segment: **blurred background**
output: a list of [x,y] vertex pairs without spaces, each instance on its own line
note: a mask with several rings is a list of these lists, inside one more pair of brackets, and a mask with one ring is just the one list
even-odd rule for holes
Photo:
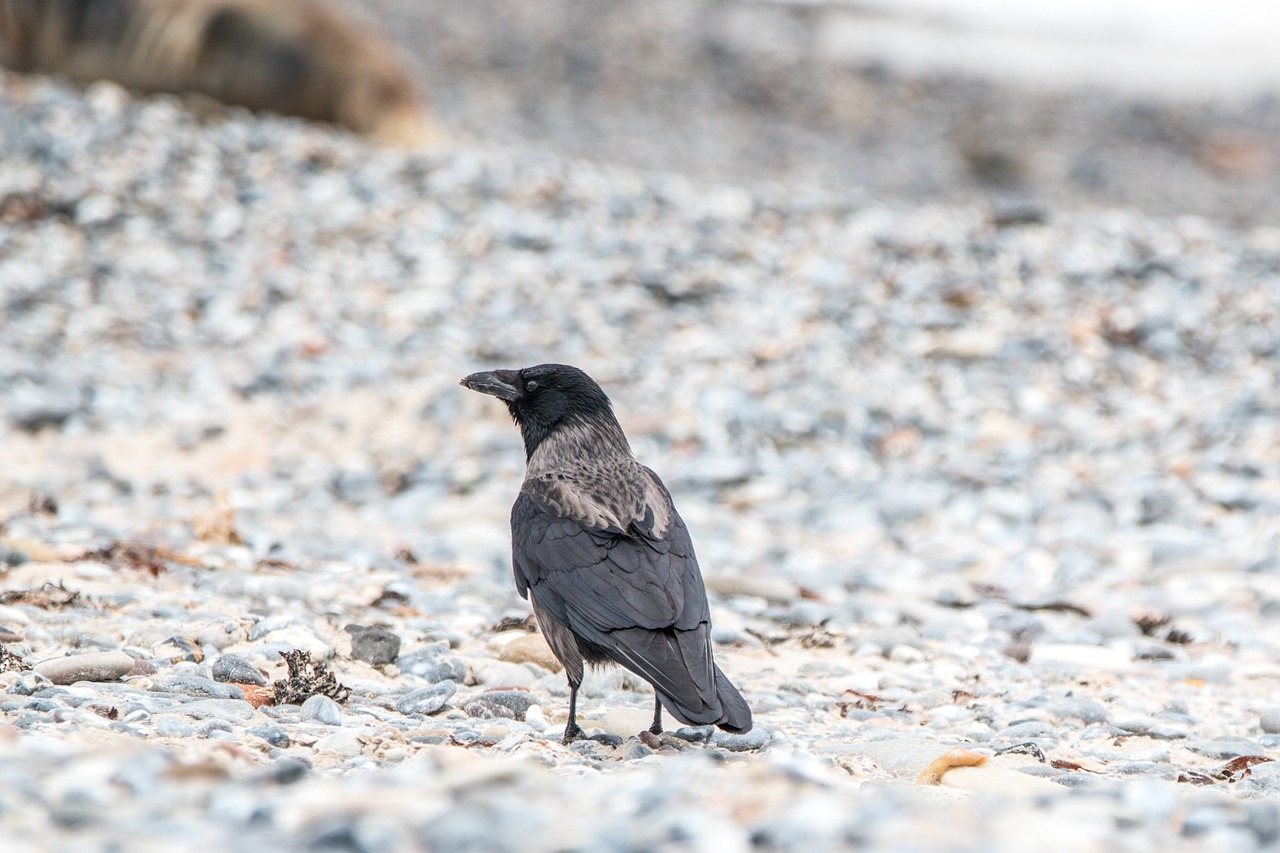
[[1055,207],[1085,203],[1131,205],[1162,214],[1199,213],[1243,223],[1275,218],[1280,187],[1280,50],[1280,9],[1266,3],[1135,0],[1023,4],[1001,0],[422,0],[357,0],[371,22],[404,44],[448,127],[490,141],[541,144],[561,154],[727,180],[768,178],[840,189],[854,199],[1030,202]]

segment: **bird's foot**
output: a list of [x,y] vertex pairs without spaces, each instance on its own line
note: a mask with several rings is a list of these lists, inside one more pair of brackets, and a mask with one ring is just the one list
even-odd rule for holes
[[585,737],[583,730],[575,723],[571,723],[565,727],[564,735],[562,740],[562,744],[567,745]]
[[661,722],[656,721],[646,730],[650,733],[654,735],[661,735],[664,730]]

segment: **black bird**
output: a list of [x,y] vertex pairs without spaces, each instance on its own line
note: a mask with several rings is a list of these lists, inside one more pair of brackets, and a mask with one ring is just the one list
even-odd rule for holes
[[714,724],[732,733],[751,730],[752,714],[741,694],[715,664],[711,647],[709,609],[701,574],[687,528],[657,474],[636,461],[604,390],[582,370],[567,365],[545,364],[518,370],[495,370],[471,374],[460,381],[464,387],[502,399],[521,432],[526,450],[526,476],[511,514],[514,574],[519,593],[530,601],[548,644],[564,666],[570,687],[569,716],[564,735],[564,744],[584,736],[576,721],[576,697],[586,663],[617,663],[654,685],[656,697],[652,733],[661,733],[661,707],[686,725]]

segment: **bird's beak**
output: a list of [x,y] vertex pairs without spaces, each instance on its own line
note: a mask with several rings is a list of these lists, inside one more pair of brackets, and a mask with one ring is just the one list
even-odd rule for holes
[[501,370],[479,372],[467,376],[460,380],[460,385],[474,391],[494,396],[505,401],[514,401],[521,395],[517,386],[513,383],[515,379],[515,371]]

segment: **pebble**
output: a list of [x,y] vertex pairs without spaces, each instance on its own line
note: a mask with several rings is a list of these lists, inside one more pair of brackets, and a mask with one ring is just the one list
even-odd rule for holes
[[109,652],[93,652],[42,661],[34,665],[33,670],[56,684],[70,684],[81,681],[96,682],[114,681],[128,674],[134,668],[134,658],[123,652]]
[[343,628],[351,637],[351,657],[378,666],[394,663],[399,655],[401,643],[400,637],[390,631],[376,626],[370,627],[349,624]]
[[397,665],[402,673],[416,676],[432,682],[441,682],[445,681],[460,682],[467,678],[467,669],[464,663],[444,645],[429,645],[413,652],[399,656]]
[[417,689],[407,694],[396,702],[396,709],[403,714],[415,714],[430,715],[439,712],[453,696],[456,691],[456,685],[453,681],[448,680],[439,682],[428,687]]
[[200,699],[157,710],[155,714],[179,714],[200,719],[214,718],[237,722],[243,722],[253,716],[254,707],[244,700],[234,699]]
[[342,725],[343,721],[343,715],[341,707],[331,698],[321,695],[314,695],[305,700],[301,707],[301,718],[335,726]]
[[205,677],[189,676],[178,676],[158,677],[153,679],[150,690],[160,692],[178,693],[189,696],[222,699],[244,699],[244,694],[240,687],[233,684],[224,684]]
[[517,690],[489,690],[462,704],[462,710],[470,717],[483,719],[502,718],[524,721],[529,708],[534,704],[534,698],[530,692]]
[[212,668],[212,675],[214,680],[225,683],[265,686],[267,681],[264,675],[254,666],[244,659],[232,654],[221,654],[214,662]]
[[1263,732],[1270,734],[1280,734],[1280,708],[1272,707],[1264,710],[1261,714],[1259,724]]
[[512,639],[499,650],[498,656],[500,660],[516,663],[532,663],[551,672],[560,672],[563,667],[540,634],[525,634]]

